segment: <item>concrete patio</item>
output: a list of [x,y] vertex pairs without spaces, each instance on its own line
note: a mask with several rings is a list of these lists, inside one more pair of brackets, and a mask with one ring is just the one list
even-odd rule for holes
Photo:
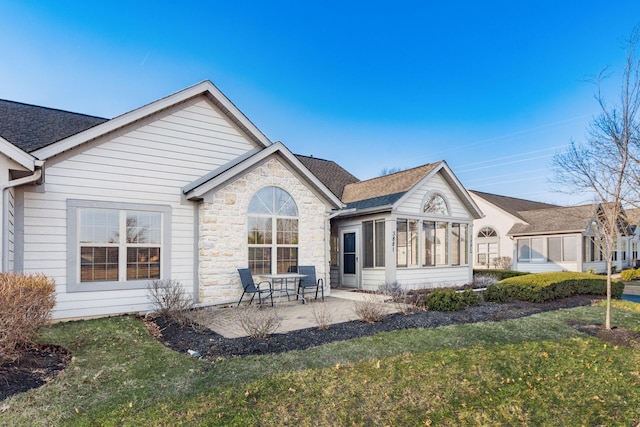
[[[357,292],[347,289],[331,288],[331,296],[325,296],[324,304],[319,297],[317,301],[311,296],[306,304],[294,298],[288,301],[286,296],[280,297],[274,297],[274,306],[281,323],[274,333],[283,333],[300,329],[318,327],[317,315],[321,312],[326,315],[327,323],[331,324],[359,320],[354,309],[356,301],[370,301],[383,305],[385,310],[389,313],[398,312],[398,307],[389,301],[387,296]],[[238,312],[246,306],[245,302],[238,308],[234,305],[215,306],[203,308],[201,313],[197,315],[197,321],[223,336],[229,338],[236,338],[249,335],[242,328],[238,319]],[[267,304],[262,309],[271,310],[271,305]]]

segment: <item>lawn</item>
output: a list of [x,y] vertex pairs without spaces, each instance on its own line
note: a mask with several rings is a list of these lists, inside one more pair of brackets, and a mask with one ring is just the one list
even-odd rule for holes
[[[603,323],[604,307],[582,307],[533,315],[523,319],[391,332],[285,354],[226,359],[210,363],[173,352],[148,335],[142,323],[130,316],[56,324],[44,331],[43,341],[64,345],[75,354],[63,375],[45,386],[0,402],[0,425],[23,426],[78,425],[132,426],[215,425],[582,425],[637,425],[640,420],[640,351],[624,347],[616,347],[578,332],[566,322]],[[614,325],[640,331],[640,305],[615,300]]]

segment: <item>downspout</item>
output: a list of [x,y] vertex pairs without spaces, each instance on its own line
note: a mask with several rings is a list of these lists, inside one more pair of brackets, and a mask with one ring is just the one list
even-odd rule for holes
[[44,161],[36,160],[34,173],[32,175],[10,181],[0,186],[0,190],[2,191],[2,204],[3,208],[2,213],[2,233],[3,237],[2,242],[2,272],[8,272],[9,268],[9,255],[8,257],[9,242],[9,189],[12,188],[23,185],[37,182],[42,176],[42,169],[44,165]]

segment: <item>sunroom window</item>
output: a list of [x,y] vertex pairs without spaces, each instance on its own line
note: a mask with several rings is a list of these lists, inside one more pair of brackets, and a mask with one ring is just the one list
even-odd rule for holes
[[385,265],[385,248],[384,244],[385,240],[385,220],[378,220],[374,221],[363,221],[363,240],[364,248],[363,259],[364,257],[363,268],[384,267]]

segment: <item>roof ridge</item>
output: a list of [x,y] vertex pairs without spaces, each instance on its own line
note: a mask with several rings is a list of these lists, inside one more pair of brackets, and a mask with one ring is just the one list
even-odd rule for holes
[[87,117],[105,120],[110,120],[107,118],[90,114],[74,112],[75,111],[66,110],[59,108],[50,107],[17,101],[10,100],[4,99],[0,99],[0,102],[5,102],[9,103],[22,105],[27,107],[44,109],[52,111],[55,111],[68,114],[72,114]]
[[503,198],[508,199],[517,200],[534,203],[549,205],[560,207],[562,207],[563,206],[553,204],[553,203],[542,202],[534,200],[521,198],[520,197],[516,197],[492,193],[469,189],[468,191],[481,195],[485,195]]
[[357,183],[356,184],[369,182],[375,180],[389,178],[404,173],[408,173],[415,170],[429,166],[432,166],[441,162],[443,161],[439,161],[437,162],[428,163],[421,165],[417,166],[388,174],[383,175],[367,179],[368,180],[363,180]]

